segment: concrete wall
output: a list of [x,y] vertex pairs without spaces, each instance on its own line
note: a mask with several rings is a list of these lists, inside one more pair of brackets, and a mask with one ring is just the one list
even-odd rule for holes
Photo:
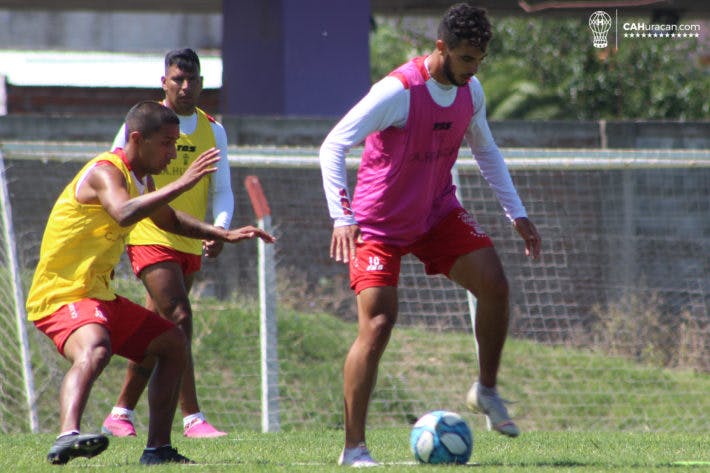
[[[122,116],[136,103],[143,100],[163,100],[164,92],[159,87],[143,88],[128,87],[122,88],[108,88],[98,87],[94,88],[78,87],[20,87],[7,84],[6,89],[6,106],[8,115],[31,115],[62,116],[74,115],[85,116],[84,120],[89,121],[86,116],[93,116],[110,115]],[[200,105],[207,113],[214,114],[219,113],[220,89],[204,89],[200,97]]]
[[36,11],[0,10],[0,43],[3,49],[14,49],[87,50],[123,52],[164,52],[179,46],[188,46],[198,49],[220,49],[222,40],[222,13],[206,14],[188,12],[158,13],[79,11]]
[[[491,128],[498,144],[502,147],[612,148],[669,149],[679,148],[696,149],[710,149],[710,122],[634,122],[502,121],[491,123]],[[0,142],[4,140],[46,140],[111,141],[117,127],[122,122],[125,111],[114,115],[99,115],[88,117],[64,117],[48,115],[12,115],[0,116]],[[244,116],[218,116],[226,130],[231,144],[248,145],[280,145],[319,146],[325,136],[336,122],[337,118],[269,117]],[[214,113],[210,105],[210,93],[205,93],[206,111]],[[129,101],[131,105],[139,100],[137,96]],[[152,97],[147,91],[140,99]]]

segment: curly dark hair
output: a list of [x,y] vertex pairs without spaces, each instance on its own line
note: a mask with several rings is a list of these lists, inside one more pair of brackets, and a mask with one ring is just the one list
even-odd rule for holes
[[455,48],[461,41],[466,40],[472,45],[485,51],[492,36],[491,26],[484,9],[472,6],[468,3],[458,3],[449,8],[442,19],[438,31],[438,39],[442,39],[448,48]]

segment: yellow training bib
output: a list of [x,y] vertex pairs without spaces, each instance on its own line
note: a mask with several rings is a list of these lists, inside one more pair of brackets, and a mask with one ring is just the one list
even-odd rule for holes
[[[176,145],[177,151],[177,156],[161,174],[153,176],[156,188],[160,188],[180,177],[194,160],[202,153],[216,145],[216,141],[210,124],[213,120],[208,115],[198,108],[197,113],[197,125],[195,131],[189,135],[181,133]],[[161,230],[149,219],[144,219],[138,223],[133,231],[129,235],[127,243],[131,245],[163,245],[185,253],[202,255],[202,245],[201,240],[182,236]],[[209,175],[201,179],[193,188],[182,194],[168,204],[173,208],[187,213],[203,221],[206,215],[211,176]]]
[[123,253],[126,238],[133,226],[121,227],[105,210],[100,204],[81,204],[75,198],[78,181],[99,161],[109,161],[124,173],[131,198],[137,197],[139,192],[131,172],[120,156],[107,152],[94,158],[87,163],[61,193],[50,214],[41,244],[39,260],[27,298],[26,307],[29,320],[38,320],[55,312],[64,305],[86,298],[113,300],[115,295],[110,283],[112,271]]

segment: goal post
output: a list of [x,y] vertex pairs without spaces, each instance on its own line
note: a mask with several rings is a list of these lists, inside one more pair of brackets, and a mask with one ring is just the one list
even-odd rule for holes
[[[470,314],[471,328],[472,335],[474,340],[474,344],[476,348],[476,354],[478,360],[479,351],[478,340],[477,342],[475,331],[476,317],[477,301],[475,297],[468,289],[466,292],[466,297],[468,306],[468,310]],[[461,189],[461,182],[458,170],[458,166],[456,163],[452,169],[452,181],[456,188],[456,196],[461,203],[463,200]]]
[[[262,432],[275,432],[280,430],[278,374],[277,333],[277,324],[276,307],[277,303],[275,262],[273,245],[265,243],[262,239],[258,239],[258,276],[260,319],[261,381]],[[252,174],[245,178],[244,183],[260,229],[272,233],[271,212],[268,203],[258,178]]]
[[[11,202],[5,177],[5,165],[2,150],[0,150],[0,209],[2,213],[2,238],[3,246],[2,251],[6,260],[6,269],[9,274],[9,280],[12,294],[6,300],[12,301],[16,325],[18,344],[20,351],[20,363],[28,416],[28,424],[31,432],[36,433],[40,430],[35,399],[35,393],[29,342],[25,325],[27,319],[24,304],[24,297],[19,264],[17,258],[17,250],[13,225]],[[3,376],[6,382],[10,381],[9,376]]]

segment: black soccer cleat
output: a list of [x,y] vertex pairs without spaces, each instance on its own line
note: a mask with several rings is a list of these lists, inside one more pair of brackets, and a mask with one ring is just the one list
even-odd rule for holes
[[56,439],[49,451],[47,458],[49,463],[57,465],[62,465],[77,457],[91,458],[101,453],[108,447],[109,441],[106,436],[99,434],[69,434]]
[[179,454],[176,449],[168,445],[151,450],[145,449],[140,458],[140,464],[145,465],[153,465],[171,463],[194,464],[192,460]]

